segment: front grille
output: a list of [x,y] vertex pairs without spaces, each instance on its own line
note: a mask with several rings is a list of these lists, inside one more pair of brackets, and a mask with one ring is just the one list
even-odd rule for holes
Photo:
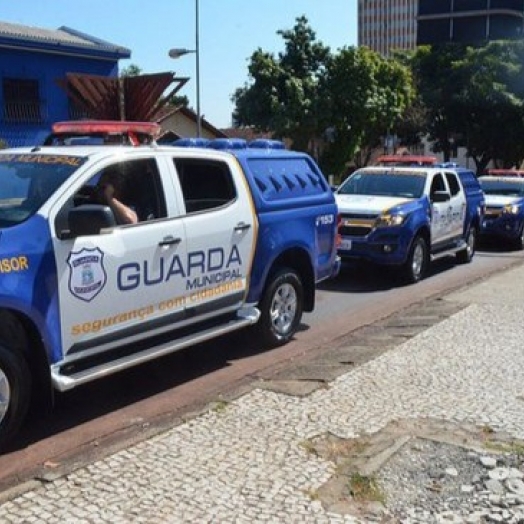
[[502,210],[501,208],[487,207],[485,211],[485,216],[488,218],[492,218],[500,216],[502,214]]
[[368,235],[372,230],[376,219],[376,215],[362,214],[342,214],[339,231],[342,236],[349,236],[362,237]]
[[370,226],[354,225],[348,226],[342,226],[339,231],[342,236],[354,236],[361,237],[365,236],[370,233],[372,229]]

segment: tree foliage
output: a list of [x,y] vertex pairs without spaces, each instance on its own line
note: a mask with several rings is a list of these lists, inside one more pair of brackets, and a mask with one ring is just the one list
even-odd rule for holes
[[343,167],[349,162],[354,162],[358,165],[367,163],[373,149],[382,143],[385,136],[392,133],[401,116],[415,97],[410,70],[397,61],[387,59],[365,47],[349,47],[343,49],[330,60],[322,84],[322,103],[323,125],[331,127],[334,131],[333,142],[325,152],[324,161],[331,165],[331,170]]
[[292,139],[295,149],[309,150],[318,158],[324,171],[335,174],[342,174],[349,163],[360,165],[368,163],[372,151],[383,145],[385,136],[396,134],[403,145],[417,145],[423,137],[429,140],[435,152],[441,152],[448,161],[457,147],[464,146],[480,172],[491,162],[502,167],[519,166],[524,158],[524,40],[496,41],[480,47],[468,47],[457,43],[418,47],[415,51],[398,53],[391,58],[385,58],[365,47],[345,47],[335,53],[318,41],[306,18],[299,17],[293,29],[278,31],[284,42],[284,51],[276,55],[257,49],[251,56],[248,68],[248,82],[234,93],[232,100],[235,104],[234,119],[237,125],[252,126],[260,131],[272,132],[276,137]]
[[330,55],[330,49],[316,40],[316,35],[309,25],[306,17],[298,17],[292,30],[283,30],[276,32],[284,39],[285,51],[275,56],[259,48],[251,55],[248,71],[250,81],[241,88],[237,89],[232,97],[235,107],[233,118],[237,125],[252,126],[262,131],[272,131],[276,137],[291,139],[296,149],[306,149],[309,143],[318,133],[318,91],[319,79],[323,74],[326,62]]
[[292,139],[294,148],[306,150],[314,144],[324,143],[324,153],[321,159],[324,168],[333,173],[342,172],[346,164],[366,145],[380,143],[381,136],[394,125],[413,97],[412,83],[409,70],[401,64],[387,60],[366,48],[345,48],[333,55],[329,48],[317,41],[315,33],[308,24],[307,17],[298,17],[292,30],[277,31],[284,41],[284,51],[275,56],[259,48],[252,55],[248,66],[249,80],[242,88],[237,89],[232,98],[235,105],[234,120],[237,125],[252,126],[259,130],[272,132],[278,137]]
[[463,146],[474,161],[478,172],[482,172],[491,160],[504,166],[520,165],[524,157],[522,137],[524,133],[524,82],[523,77],[524,49],[522,41],[493,41],[481,47],[465,47],[454,44],[430,47],[419,47],[412,56],[410,62],[416,81],[419,94],[428,114],[427,132],[436,152],[442,151],[446,160],[450,158],[452,146]]

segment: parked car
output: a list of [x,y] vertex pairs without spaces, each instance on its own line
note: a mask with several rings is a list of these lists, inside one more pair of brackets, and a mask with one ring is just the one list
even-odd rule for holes
[[335,195],[341,217],[340,227],[341,241],[339,252],[342,259],[353,260],[363,259],[381,265],[386,265],[399,268],[409,282],[415,283],[425,276],[430,261],[444,256],[455,255],[458,262],[470,262],[475,253],[477,233],[479,228],[478,201],[466,191],[456,169],[437,167],[390,167],[374,166],[357,170],[336,190]]
[[478,178],[481,186],[486,195],[486,210],[484,218],[481,223],[480,233],[482,237],[501,241],[518,249],[524,249],[524,171],[512,170],[489,170],[488,174]]

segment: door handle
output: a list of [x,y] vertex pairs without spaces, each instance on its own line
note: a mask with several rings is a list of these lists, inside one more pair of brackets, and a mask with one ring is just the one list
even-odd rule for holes
[[182,239],[179,237],[176,238],[171,236],[166,236],[163,240],[159,242],[159,246],[164,247],[162,246],[176,245],[180,243]]
[[249,224],[247,224],[243,222],[239,222],[234,228],[235,231],[243,231],[248,229],[252,226]]

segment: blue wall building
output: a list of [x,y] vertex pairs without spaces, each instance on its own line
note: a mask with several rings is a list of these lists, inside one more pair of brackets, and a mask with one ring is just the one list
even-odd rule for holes
[[69,97],[65,89],[58,84],[67,82],[67,74],[98,75],[108,77],[118,77],[118,60],[130,58],[131,53],[129,49],[102,40],[67,27],[61,27],[56,30],[50,30],[0,22],[0,139],[8,146],[32,145],[41,142],[43,137],[49,133],[53,122],[81,118],[82,112]]

